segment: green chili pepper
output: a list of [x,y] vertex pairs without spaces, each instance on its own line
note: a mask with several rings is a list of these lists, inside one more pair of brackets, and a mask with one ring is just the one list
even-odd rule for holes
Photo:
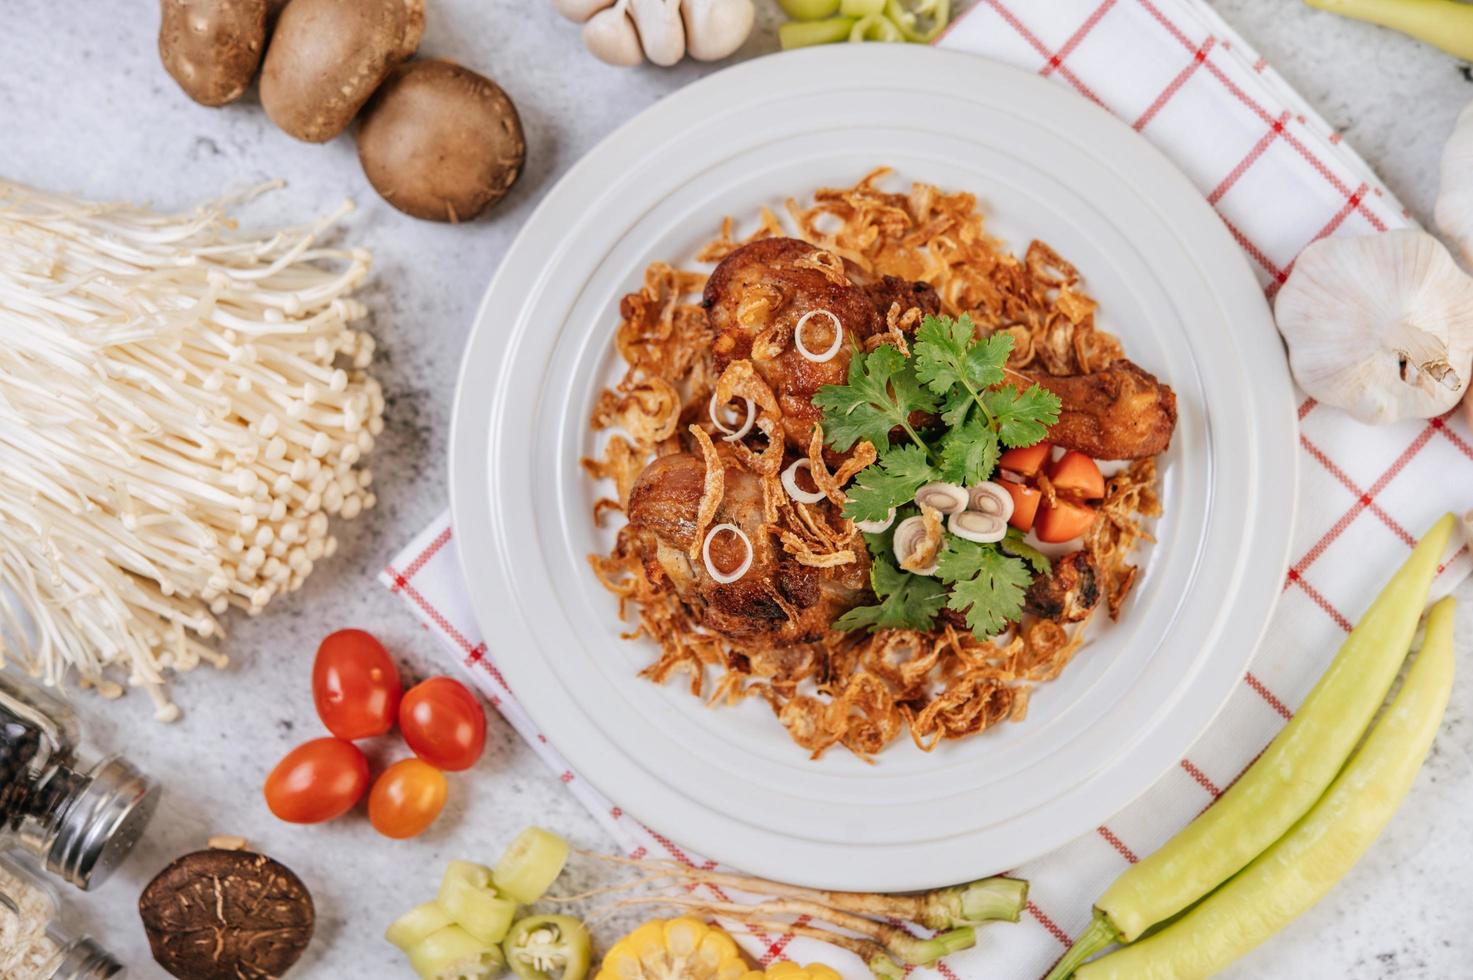
[[1450,513],[1434,524],[1362,617],[1293,718],[1241,778],[1212,806],[1151,856],[1129,867],[1096,902],[1093,921],[1050,973],[1048,980],[1067,978],[1092,954],[1117,941],[1133,942],[1152,926],[1168,919],[1202,899],[1268,849],[1314,806],[1362,737],[1406,658],[1433,580],[1456,521]]
[[578,919],[564,915],[543,915],[525,918],[514,924],[502,947],[506,961],[516,976],[525,980],[582,980],[588,972],[591,956],[591,941],[587,929]]
[[838,13],[841,0],[778,0],[780,6],[788,16],[800,21],[815,21],[831,17]]
[[1383,830],[1408,793],[1439,729],[1450,696],[1454,671],[1453,630],[1456,603],[1450,597],[1438,603],[1429,615],[1425,640],[1394,700],[1322,798],[1288,833],[1220,888],[1174,922],[1146,938],[1079,968],[1077,980],[1141,980],[1159,977],[1187,980],[1210,977],[1274,934],[1315,903],[1344,876]]
[[950,0],[887,0],[885,11],[887,17],[895,23],[905,40],[915,43],[930,43],[938,37],[950,21]]
[[855,23],[853,18],[833,17],[824,20],[814,21],[790,21],[779,26],[778,31],[780,46],[785,50],[843,41],[848,38],[851,30]]
[[871,42],[904,43],[904,37],[896,24],[881,14],[872,14],[861,18],[855,22],[848,37],[849,42]]
[[839,13],[844,16],[860,18],[882,14],[886,4],[886,0],[841,0]]

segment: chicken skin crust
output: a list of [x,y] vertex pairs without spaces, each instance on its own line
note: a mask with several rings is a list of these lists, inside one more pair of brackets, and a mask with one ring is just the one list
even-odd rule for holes
[[1015,375],[1012,382],[1020,388],[1035,383],[1059,396],[1061,405],[1058,423],[1050,428],[1047,441],[1067,449],[1076,450],[1099,460],[1141,459],[1163,453],[1169,446],[1177,418],[1176,399],[1173,390],[1150,373],[1125,358],[1100,371],[1070,376],[1036,375]]

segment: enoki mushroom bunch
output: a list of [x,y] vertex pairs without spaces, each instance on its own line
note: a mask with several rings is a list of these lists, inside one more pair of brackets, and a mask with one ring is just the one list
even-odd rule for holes
[[359,465],[382,429],[383,392],[366,371],[375,348],[371,336],[351,328],[367,311],[351,294],[367,275],[371,256],[364,250],[325,247],[318,239],[352,204],[313,225],[257,236],[240,234],[228,212],[276,184],[171,216],[126,205],[85,203],[0,181],[0,656],[12,655],[49,685],[73,679],[113,697],[123,692],[117,677],[150,690],[162,721],[178,716],[164,689],[165,673],[225,659],[205,644],[221,632],[216,616],[233,606],[257,613],[277,594],[298,588],[317,562],[336,550],[328,516],[351,518],[374,504],[370,472]]

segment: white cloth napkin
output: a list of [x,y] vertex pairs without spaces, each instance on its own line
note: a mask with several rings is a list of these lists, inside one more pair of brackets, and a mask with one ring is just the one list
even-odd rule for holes
[[[1264,748],[1311,687],[1352,623],[1415,540],[1442,512],[1473,505],[1473,437],[1462,423],[1448,418],[1370,429],[1301,395],[1301,479],[1297,499],[1265,504],[1298,507],[1292,564],[1278,609],[1248,674],[1218,719],[1173,772],[1097,831],[1014,871],[1033,883],[1022,924],[986,927],[978,947],[936,965],[943,978],[1034,978],[1046,972],[1087,922],[1092,899],[1129,863],[1157,847],[1216,798]],[[1169,155],[1209,199],[1246,252],[1271,298],[1304,245],[1322,236],[1360,234],[1409,224],[1405,211],[1362,162],[1250,47],[1199,0],[980,0],[938,43],[1046,74],[1116,113]],[[476,624],[461,578],[447,514],[413,541],[380,576],[448,647],[478,687],[628,853],[703,864],[702,859],[634,821],[573,771],[515,703]],[[853,978],[869,975],[851,956],[785,934],[747,941],[762,964],[781,958],[831,963]],[[1466,545],[1460,545],[1439,574],[1438,592],[1448,592],[1473,566]]]

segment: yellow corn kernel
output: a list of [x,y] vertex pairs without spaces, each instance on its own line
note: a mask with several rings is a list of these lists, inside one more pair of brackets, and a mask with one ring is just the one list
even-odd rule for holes
[[749,971],[734,941],[723,931],[690,917],[668,920],[653,920],[642,925],[617,942],[605,957],[595,980],[744,980]]
[[840,974],[828,967],[818,964],[802,966],[789,962],[781,962],[768,967],[765,974],[755,973],[751,975],[762,980],[841,980]]

